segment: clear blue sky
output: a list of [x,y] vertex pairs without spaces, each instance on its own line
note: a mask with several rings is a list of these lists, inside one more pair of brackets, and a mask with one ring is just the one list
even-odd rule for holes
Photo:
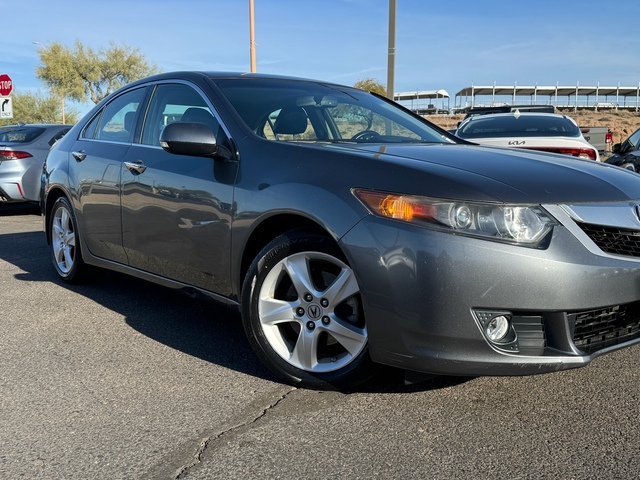
[[[457,0],[453,1],[397,0],[395,80],[395,92],[444,89],[453,97],[460,89],[472,85],[567,85],[636,86],[640,81],[640,0],[580,1]],[[59,42],[72,46],[76,39],[91,48],[108,47],[110,40],[136,48],[163,71],[184,70],[249,71],[249,0],[0,0],[3,19],[0,46],[0,72],[11,75],[17,92],[44,89],[34,73],[39,60],[36,43]],[[351,85],[358,80],[371,77],[386,85],[388,50],[388,0],[254,0],[257,65],[258,72],[307,77]],[[81,112],[88,109],[88,104],[79,108]]]

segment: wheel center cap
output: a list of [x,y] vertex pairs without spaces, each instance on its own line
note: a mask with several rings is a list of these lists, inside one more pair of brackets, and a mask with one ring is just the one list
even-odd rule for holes
[[307,309],[307,314],[310,319],[316,320],[320,318],[321,318],[323,309],[320,305],[316,304],[310,304]]

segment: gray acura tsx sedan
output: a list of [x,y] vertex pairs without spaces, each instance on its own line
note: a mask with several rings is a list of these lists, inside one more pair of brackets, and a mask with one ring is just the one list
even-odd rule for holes
[[43,168],[41,204],[55,272],[65,281],[80,281],[89,266],[111,269],[185,291],[202,294],[238,309],[248,338],[258,357],[285,382],[309,388],[351,388],[371,378],[381,364],[412,371],[452,375],[517,375],[556,371],[585,365],[599,355],[640,342],[640,175],[590,160],[531,151],[476,146],[451,135],[391,101],[354,88],[324,82],[254,74],[183,72],[162,74],[131,83],[106,98],[53,147]]

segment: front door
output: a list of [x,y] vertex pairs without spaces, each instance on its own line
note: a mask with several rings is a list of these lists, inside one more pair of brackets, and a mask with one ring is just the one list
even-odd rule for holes
[[132,146],[126,153],[122,166],[122,227],[124,248],[132,267],[224,295],[230,295],[230,227],[233,204],[233,184],[235,177],[236,164],[218,161],[211,158],[193,157],[171,154],[161,148],[159,142],[160,133],[167,124],[178,121],[185,121],[207,123],[214,131],[221,130],[212,110],[199,92],[189,85],[172,83],[158,85],[152,97],[142,131],[141,142]]

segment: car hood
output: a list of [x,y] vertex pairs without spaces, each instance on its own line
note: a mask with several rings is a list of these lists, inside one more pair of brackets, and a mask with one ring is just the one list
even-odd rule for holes
[[371,160],[386,164],[378,170],[366,168],[370,170],[384,172],[384,181],[378,185],[388,184],[404,193],[428,195],[436,197],[483,201],[496,201],[508,203],[582,203],[626,201],[640,199],[640,175],[599,162],[561,155],[525,150],[454,144],[394,145],[326,144],[322,147],[331,150],[366,156]]

